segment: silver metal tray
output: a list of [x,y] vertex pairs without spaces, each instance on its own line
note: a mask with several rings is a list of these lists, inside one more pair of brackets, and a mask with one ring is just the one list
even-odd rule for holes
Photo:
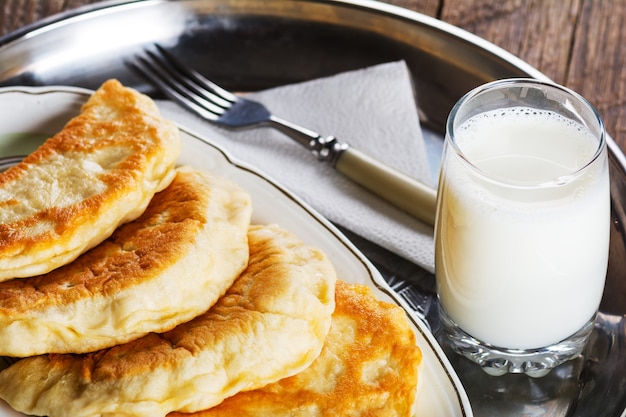
[[[19,85],[70,85],[93,89],[112,76],[149,94],[155,93],[125,67],[125,60],[149,43],[158,42],[172,47],[180,58],[225,86],[238,91],[252,91],[404,58],[412,72],[419,103],[421,120],[431,140],[440,141],[448,111],[465,92],[482,83],[499,78],[528,76],[542,79],[546,77],[520,60],[487,42],[455,27],[407,10],[369,0],[199,0],[169,1],[149,0],[129,3],[106,2],[54,17],[0,38],[0,86]],[[564,365],[544,378],[534,379],[518,375],[491,378],[465,360],[447,352],[469,395],[475,416],[626,416],[626,250],[624,197],[626,193],[626,159],[613,141],[609,139],[613,222],[607,283],[597,327],[584,357]],[[422,296],[416,307],[425,314],[435,334],[438,326],[433,277],[425,271],[371,244],[348,231],[344,231],[378,267],[388,281],[400,291],[409,283],[417,287]]]

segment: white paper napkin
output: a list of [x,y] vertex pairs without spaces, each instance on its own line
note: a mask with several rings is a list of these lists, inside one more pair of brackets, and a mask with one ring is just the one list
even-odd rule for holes
[[[376,158],[394,168],[432,185],[428,162],[409,73],[405,63],[399,61],[348,72],[325,78],[279,87],[252,94],[248,96],[263,103],[277,116],[308,128],[326,136],[332,136]],[[301,198],[330,220],[432,272],[434,268],[433,228],[406,214],[348,179],[327,164],[319,162],[305,149],[291,139],[271,128],[259,128],[242,131],[230,131],[212,125],[169,101],[159,101],[163,114],[183,127],[220,145],[236,158],[258,168],[268,176]]]

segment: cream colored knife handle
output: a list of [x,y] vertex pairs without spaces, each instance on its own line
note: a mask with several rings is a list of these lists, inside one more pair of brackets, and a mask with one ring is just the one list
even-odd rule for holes
[[347,146],[338,154],[334,163],[336,169],[341,173],[411,215],[430,225],[434,225],[436,206],[436,190],[429,186],[389,167],[356,149]]

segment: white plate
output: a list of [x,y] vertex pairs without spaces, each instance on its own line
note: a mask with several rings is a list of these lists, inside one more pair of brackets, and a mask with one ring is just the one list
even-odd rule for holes
[[[418,416],[472,417],[472,413],[468,398],[456,374],[433,336],[417,317],[412,314],[404,301],[395,295],[375,268],[335,227],[296,197],[266,178],[252,167],[240,163],[232,159],[227,152],[204,139],[190,134],[182,130],[183,148],[179,162],[209,171],[232,179],[249,192],[252,198],[254,223],[275,223],[294,233],[304,241],[321,249],[328,254],[336,269],[339,277],[345,281],[364,284],[372,288],[380,299],[401,305],[409,314],[423,358],[419,373],[416,412]],[[36,148],[45,136],[58,132],[70,118],[77,114],[90,93],[86,90],[72,87],[9,87],[0,89],[0,156],[24,155]],[[0,404],[0,417],[21,416],[4,404]]]

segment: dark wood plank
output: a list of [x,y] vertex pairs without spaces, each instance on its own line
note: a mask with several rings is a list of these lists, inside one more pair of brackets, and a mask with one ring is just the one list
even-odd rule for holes
[[621,0],[585,0],[582,9],[580,18],[576,30],[576,41],[573,46],[572,57],[567,76],[566,85],[579,92],[593,103],[603,118],[608,132],[622,149],[626,149],[626,70],[626,3]]
[[43,1],[31,0],[3,0],[0,4],[2,4],[0,11],[0,35],[8,33],[46,17],[60,12],[65,9],[63,0],[47,0]]
[[580,0],[518,0],[510,1],[488,0],[444,0],[440,19],[462,28],[491,42],[519,57],[545,74],[556,82],[563,84],[566,80],[567,71],[576,22],[580,9]]
[[433,17],[438,17],[441,4],[441,0],[382,0],[382,2],[389,3],[401,7],[424,14]]

